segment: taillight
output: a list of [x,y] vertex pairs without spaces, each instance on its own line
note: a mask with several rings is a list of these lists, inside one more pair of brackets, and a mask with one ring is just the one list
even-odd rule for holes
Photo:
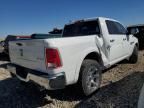
[[46,64],[47,68],[57,68],[62,66],[59,53],[57,49],[52,49],[46,48],[46,52],[45,50],[46,56]]

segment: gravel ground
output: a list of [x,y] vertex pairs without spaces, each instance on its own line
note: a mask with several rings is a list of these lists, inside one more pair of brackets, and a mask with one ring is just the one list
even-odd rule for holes
[[140,90],[144,82],[144,51],[140,51],[139,56],[139,60],[137,64],[130,64],[126,62],[123,62],[116,65],[109,69],[103,73],[103,78],[101,88],[98,90],[92,95],[88,97],[82,97],[77,90],[76,87],[71,86],[66,88],[62,90],[51,91],[41,90],[37,86],[32,83],[30,83],[26,85],[22,85],[18,79],[16,78],[11,78],[10,74],[9,73],[5,68],[7,63],[8,63],[2,56],[0,59],[0,108],[74,108],[126,108],[135,108],[137,107],[137,103],[140,92]]

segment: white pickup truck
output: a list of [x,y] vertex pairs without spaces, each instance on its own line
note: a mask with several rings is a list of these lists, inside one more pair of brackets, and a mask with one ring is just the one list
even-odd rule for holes
[[75,84],[77,83],[85,95],[89,95],[93,93],[97,89],[99,88],[101,80],[102,70],[103,70],[125,59],[129,60],[132,63],[136,63],[138,58],[138,45],[139,47],[138,40],[134,36],[129,34],[122,24],[117,21],[112,19],[99,17],[100,18],[85,19],[69,23],[64,26],[63,32],[61,36],[49,37],[49,35],[42,35],[38,34],[31,37],[34,39],[11,41],[9,44],[9,52],[10,56],[11,64],[7,66],[10,72],[15,75],[21,80],[26,82],[31,81],[35,82],[39,85],[44,87],[49,90],[61,89],[68,85]]

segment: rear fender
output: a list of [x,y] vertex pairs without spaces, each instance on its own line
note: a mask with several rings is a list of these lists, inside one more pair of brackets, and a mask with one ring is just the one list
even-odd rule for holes
[[75,76],[74,79],[75,77],[74,82],[75,84],[78,80],[81,66],[83,61],[87,55],[94,52],[98,54],[100,54],[99,50],[97,49],[99,48],[93,48],[86,50],[82,52],[81,53],[79,59],[77,61],[76,70],[75,72]]

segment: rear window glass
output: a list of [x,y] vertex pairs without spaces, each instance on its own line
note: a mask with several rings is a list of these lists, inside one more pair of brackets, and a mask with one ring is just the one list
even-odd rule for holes
[[96,21],[90,21],[84,22],[84,21],[73,23],[75,24],[66,25],[63,32],[63,37],[79,36],[84,36],[89,35],[100,34],[100,31],[97,19]]

